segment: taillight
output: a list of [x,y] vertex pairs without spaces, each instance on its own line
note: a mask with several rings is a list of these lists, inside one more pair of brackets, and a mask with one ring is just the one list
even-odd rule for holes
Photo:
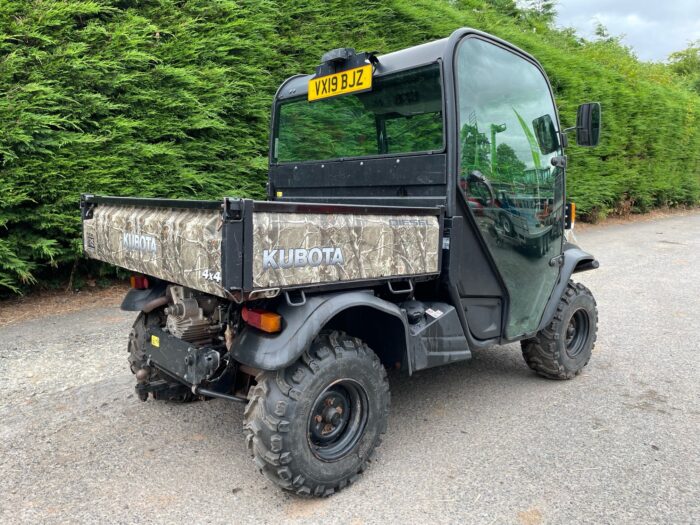
[[141,290],[149,288],[149,282],[147,277],[142,275],[132,275],[130,278],[130,282],[131,288]]
[[261,309],[250,309],[245,306],[242,310],[242,316],[244,321],[248,324],[263,331],[270,333],[281,332],[281,316],[273,312],[265,311]]

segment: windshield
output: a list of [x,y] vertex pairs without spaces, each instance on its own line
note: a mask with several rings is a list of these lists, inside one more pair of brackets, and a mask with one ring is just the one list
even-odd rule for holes
[[442,87],[438,63],[428,66],[374,79],[372,91],[309,102],[305,98],[282,103],[277,107],[278,115],[274,141],[273,162],[295,162],[328,160],[342,158],[435,151],[443,149]]

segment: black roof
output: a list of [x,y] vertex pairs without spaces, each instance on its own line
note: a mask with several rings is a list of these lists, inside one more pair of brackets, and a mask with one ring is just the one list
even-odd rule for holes
[[[386,54],[377,56],[378,63],[374,73],[375,77],[387,75],[405,69],[433,63],[443,56],[448,40],[447,38],[438,40],[407,48]],[[307,94],[309,80],[316,74],[294,76],[287,80],[280,88],[277,95],[278,99],[302,96]]]
[[[433,63],[440,59],[445,59],[451,50],[464,35],[471,34],[480,35],[518,52],[532,61],[540,65],[531,55],[511,44],[499,38],[484,32],[469,28],[461,28],[456,30],[448,37],[382,55],[377,55],[378,63],[374,73],[375,77],[387,75],[403,70]],[[308,94],[308,81],[316,75],[314,74],[298,75],[288,78],[280,87],[276,95],[276,99],[282,99],[298,97]]]

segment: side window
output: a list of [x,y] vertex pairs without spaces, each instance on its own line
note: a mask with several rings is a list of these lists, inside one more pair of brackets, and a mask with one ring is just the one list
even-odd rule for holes
[[563,209],[563,172],[551,166],[551,157],[560,154],[556,113],[546,80],[538,68],[527,60],[494,44],[475,38],[467,38],[460,44],[457,57],[457,82],[459,107],[460,159],[459,186],[509,290],[510,308],[507,335],[513,337],[535,330],[559,272],[548,264],[551,258],[560,253]]

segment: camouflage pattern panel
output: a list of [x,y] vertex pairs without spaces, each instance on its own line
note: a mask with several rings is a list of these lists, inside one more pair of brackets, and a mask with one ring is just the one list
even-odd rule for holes
[[149,275],[215,295],[225,296],[221,283],[221,214],[219,210],[203,209],[154,208],[100,204],[94,208],[93,218],[84,220],[83,225],[84,252],[90,257],[134,271]]
[[310,214],[267,212],[253,212],[253,288],[258,289],[403,276],[412,276],[438,273],[440,241],[439,236],[440,228],[437,216],[337,214]]

